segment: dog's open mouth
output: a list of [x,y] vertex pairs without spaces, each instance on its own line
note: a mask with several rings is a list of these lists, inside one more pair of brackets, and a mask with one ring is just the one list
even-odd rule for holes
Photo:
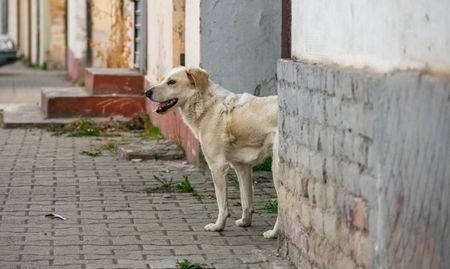
[[166,101],[162,102],[159,103],[157,107],[153,112],[160,113],[160,114],[165,112],[174,106],[175,106],[178,100],[177,98],[173,98],[175,99],[170,99]]

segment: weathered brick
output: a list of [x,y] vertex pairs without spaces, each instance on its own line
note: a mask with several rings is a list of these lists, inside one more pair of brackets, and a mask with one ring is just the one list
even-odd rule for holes
[[324,219],[323,212],[318,208],[313,208],[311,211],[311,221],[312,227],[316,233],[317,233],[322,236],[324,233]]
[[325,193],[326,207],[328,211],[335,212],[337,208],[336,201],[336,193],[338,190],[336,189],[336,185],[335,185],[331,183],[327,183],[326,185],[325,183]]
[[335,213],[327,213],[329,212],[325,213],[323,217],[324,219],[324,232],[326,239],[332,243],[332,244],[336,244],[338,239],[338,232],[339,218],[337,214]]
[[[314,257],[319,260],[318,266],[326,268],[352,268],[356,266],[374,267],[373,257],[369,256],[374,250],[374,238],[378,238],[383,246],[378,246],[380,260],[392,267],[419,268],[423,264],[430,265],[432,258],[416,263],[414,254],[417,248],[422,248],[423,240],[416,239],[423,229],[440,239],[448,231],[435,221],[449,215],[433,206],[448,201],[449,185],[441,178],[448,178],[447,151],[441,150],[449,144],[448,115],[448,100],[450,85],[447,79],[432,75],[425,76],[417,72],[400,72],[384,75],[366,71],[281,60],[278,67],[281,130],[280,162],[282,175],[290,175],[294,170],[299,176],[283,176],[286,180],[284,185],[291,186],[290,180],[302,179],[295,184],[300,187],[301,195],[305,196],[304,179],[308,179],[307,193],[309,197],[306,201],[295,199],[290,202],[302,204],[298,212],[281,211],[293,218],[304,215],[303,227],[320,226],[318,208],[324,209],[321,188],[316,183],[324,183],[326,202],[323,218],[333,218],[335,213],[340,221],[337,239],[329,239],[338,243],[342,251],[334,263],[325,266],[319,255]],[[365,249],[364,253],[353,250],[352,239],[358,232],[371,239],[356,244]],[[404,240],[396,230],[391,236],[390,231],[392,223],[416,233]],[[333,222],[324,221],[325,237],[330,237],[335,226],[325,226]],[[418,214],[423,216],[425,224],[419,229],[416,221],[411,221]],[[309,253],[305,256],[295,257],[307,264],[315,253]],[[449,244],[435,243],[434,247],[442,251],[449,248]],[[286,234],[296,234],[300,228],[290,225]],[[312,246],[323,240],[321,236],[313,237],[309,240]],[[290,251],[299,247],[295,244],[285,244]],[[282,206],[296,208],[287,200]],[[400,251],[386,251],[387,246]],[[450,265],[450,259],[445,259],[444,263]],[[287,191],[299,190],[296,188],[287,188]],[[283,83],[286,78],[290,83]]]
[[348,257],[343,255],[339,255],[335,263],[335,268],[338,269],[351,269],[356,268],[356,264]]
[[305,199],[302,199],[300,203],[301,205],[301,209],[299,213],[299,216],[302,223],[305,228],[307,228],[311,227],[311,207],[310,207],[308,199],[304,198]]
[[325,190],[326,186],[327,185],[320,182],[316,182],[315,185],[314,190],[314,194],[316,202],[318,208],[323,209],[321,210],[326,209],[327,205],[327,199]]
[[367,206],[365,202],[362,198],[355,198],[355,201],[353,207],[350,211],[350,227],[358,230],[363,231],[367,230],[367,218],[368,220],[367,211]]

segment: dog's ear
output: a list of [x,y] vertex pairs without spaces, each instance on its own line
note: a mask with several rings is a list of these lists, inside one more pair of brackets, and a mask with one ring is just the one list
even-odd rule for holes
[[187,75],[189,79],[194,86],[201,91],[206,91],[207,88],[209,83],[208,80],[209,75],[206,71],[200,68],[189,68],[187,71]]

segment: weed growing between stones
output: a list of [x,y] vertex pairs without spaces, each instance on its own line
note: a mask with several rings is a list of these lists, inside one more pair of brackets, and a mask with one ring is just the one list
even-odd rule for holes
[[183,176],[184,180],[176,185],[177,192],[184,193],[190,193],[195,191],[190,182],[188,178],[188,176]]
[[102,151],[98,149],[94,149],[90,150],[85,150],[81,152],[82,155],[86,155],[92,157],[96,157],[102,154]]
[[123,144],[125,142],[113,139],[108,139],[104,144],[99,146],[99,149],[102,150],[106,150],[111,152],[115,152],[119,144]]
[[95,136],[99,136],[100,134],[100,130],[94,121],[88,118],[80,118],[79,120],[73,123],[72,129],[68,131],[68,135],[70,136],[77,137],[82,137],[89,136],[87,137]]
[[177,184],[176,187],[177,192],[182,193],[191,193],[193,197],[198,198],[196,199],[201,200],[201,197],[194,188],[190,182],[188,176],[183,176],[184,180],[180,183]]
[[172,177],[168,178],[164,177],[159,177],[155,175],[154,174],[154,179],[158,181],[160,185],[156,187],[150,187],[143,190],[147,193],[169,193],[173,192],[182,193],[191,193],[193,197],[194,197],[201,201],[202,196],[196,191],[189,180],[188,176],[183,176],[184,180],[181,182],[177,184],[175,184]]
[[181,261],[177,261],[176,268],[181,269],[207,269],[208,267],[208,265],[204,263],[200,263],[189,261],[191,260],[184,259]]
[[235,173],[233,172],[231,172],[227,174],[226,177],[227,178],[229,183],[232,185],[237,186],[238,184],[238,179]]
[[276,200],[270,200],[268,201],[264,204],[263,209],[269,213],[277,213],[278,211],[278,204]]
[[153,125],[150,120],[149,117],[147,117],[144,124],[144,131],[143,136],[145,139],[154,140],[158,140],[163,138],[163,137],[159,128]]
[[125,142],[113,139],[108,139],[105,143],[99,146],[89,150],[85,150],[80,153],[91,157],[96,157],[102,154],[103,152],[104,151],[115,152],[119,144],[123,144]]
[[169,192],[173,192],[174,190],[174,185],[173,178],[158,177],[159,176],[153,175],[154,179],[158,181],[160,184],[160,186],[151,188],[146,188],[144,191],[147,193]]

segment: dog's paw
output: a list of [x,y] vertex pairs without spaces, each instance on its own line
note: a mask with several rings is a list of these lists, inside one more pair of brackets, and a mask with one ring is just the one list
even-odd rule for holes
[[241,219],[243,218],[239,219],[235,221],[235,225],[239,227],[246,227],[251,226],[251,220],[247,219]]
[[277,238],[278,234],[278,231],[274,230],[269,230],[263,233],[264,238],[268,239],[272,239]]
[[204,230],[208,231],[217,232],[222,231],[224,227],[215,223],[209,223],[211,224],[207,224],[204,228]]

